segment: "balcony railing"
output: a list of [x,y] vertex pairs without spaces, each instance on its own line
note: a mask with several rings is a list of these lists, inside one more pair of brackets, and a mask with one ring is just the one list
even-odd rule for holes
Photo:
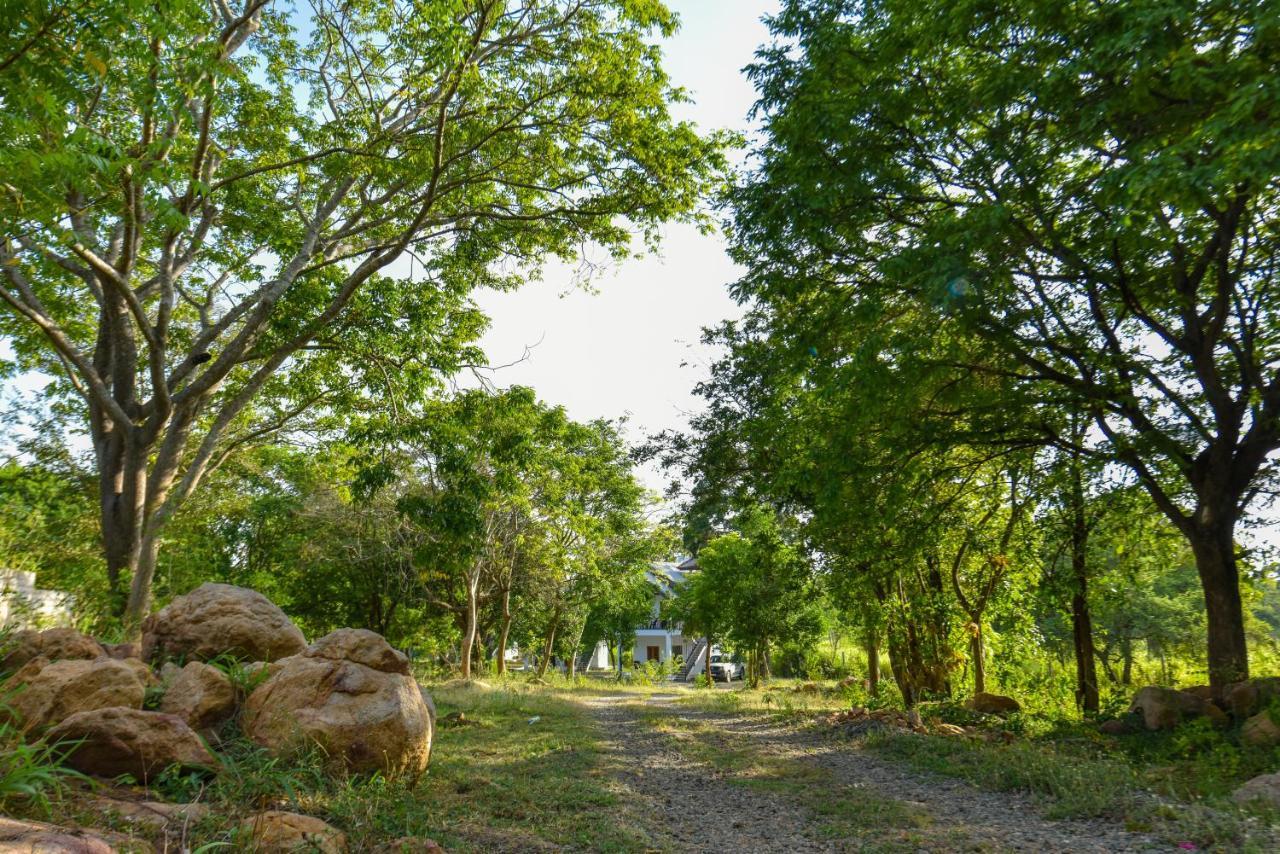
[[642,630],[662,630],[678,632],[682,631],[682,624],[668,620],[658,619],[654,619],[645,624],[637,627]]

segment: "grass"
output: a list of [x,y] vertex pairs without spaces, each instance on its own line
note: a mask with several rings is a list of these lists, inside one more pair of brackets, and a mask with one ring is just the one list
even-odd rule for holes
[[[225,768],[218,776],[164,775],[132,794],[210,805],[211,817],[189,829],[181,843],[195,851],[207,846],[242,847],[238,824],[261,809],[283,809],[314,815],[345,831],[354,852],[403,836],[430,836],[454,852],[567,848],[612,852],[654,850],[646,829],[661,819],[637,814],[613,782],[617,760],[603,750],[604,734],[581,701],[606,696],[630,698],[638,719],[692,762],[704,764],[744,788],[768,793],[804,812],[820,832],[835,840],[857,840],[868,849],[909,850],[938,843],[950,830],[929,824],[928,811],[857,785],[842,784],[827,768],[762,749],[762,742],[701,718],[702,713],[774,720],[784,726],[820,725],[824,714],[868,701],[847,691],[778,680],[765,687],[693,690],[664,683],[646,685],[554,676],[535,682],[521,676],[468,683],[453,681],[427,685],[440,714],[429,772],[414,786],[405,780],[331,774],[318,754],[279,760],[240,736],[234,720],[221,732]],[[1049,817],[1106,817],[1173,842],[1220,850],[1275,850],[1270,826],[1278,816],[1233,805],[1227,796],[1245,778],[1280,767],[1280,755],[1240,748],[1235,735],[1193,721],[1173,732],[1104,738],[1089,724],[1050,715],[1024,714],[999,722],[949,703],[923,706],[924,716],[1007,735],[1009,742],[885,733],[865,738],[867,749],[922,770],[963,778],[987,789],[1029,792],[1041,798]],[[0,730],[0,807],[8,814],[114,829],[143,840],[145,833],[87,810],[89,781],[59,769],[54,758]],[[262,674],[233,671],[237,686],[250,687]],[[467,724],[448,727],[443,720],[454,711],[464,713]],[[661,708],[643,701],[657,695],[671,697]]]
[[[429,687],[441,719],[453,712],[463,712],[468,722],[465,726],[437,725],[430,769],[417,783],[374,775],[335,775],[318,752],[291,759],[276,758],[240,735],[235,721],[224,727],[218,752],[224,767],[218,775],[162,774],[144,788],[125,778],[106,785],[82,778],[74,785],[64,785],[54,771],[26,778],[39,789],[41,811],[32,798],[5,801],[6,812],[120,833],[122,849],[162,841],[118,816],[104,815],[91,804],[94,795],[205,803],[211,808],[209,817],[185,830],[181,845],[192,850],[226,850],[247,844],[239,824],[263,809],[279,809],[313,815],[344,831],[351,851],[365,851],[405,835],[431,837],[451,851],[533,850],[568,847],[605,852],[647,851],[651,847],[609,785],[610,772],[599,729],[582,706],[567,697],[571,686],[533,686],[515,678],[487,686],[455,683]],[[16,765],[25,753],[7,753],[0,771]],[[583,821],[588,816],[610,816],[608,821]]]
[[[0,722],[0,812],[19,810],[47,815],[52,814],[51,799],[56,799],[73,781],[86,779],[81,774],[61,764],[59,751],[44,743],[26,744],[18,727],[6,720]],[[8,710],[0,707],[0,715],[8,716]]]
[[[1181,797],[1169,796],[1152,784],[1158,770],[1132,761],[1123,751],[1105,748],[1090,740],[1056,741],[1049,738],[1001,743],[903,733],[867,735],[866,748],[919,769],[965,779],[981,787],[1001,791],[1023,791],[1040,797],[1047,815],[1052,818],[1110,817],[1137,832],[1150,832],[1175,845],[1187,843],[1201,849],[1227,851],[1275,851],[1275,815],[1257,808],[1241,808],[1225,797],[1190,793],[1205,784],[1183,783]],[[1211,787],[1221,787],[1221,777],[1215,777]],[[1134,736],[1151,742],[1155,737]]]

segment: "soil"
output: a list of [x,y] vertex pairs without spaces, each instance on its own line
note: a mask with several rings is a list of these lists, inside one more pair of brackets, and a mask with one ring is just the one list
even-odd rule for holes
[[[654,696],[642,701],[633,697],[598,697],[586,702],[604,730],[617,793],[635,822],[646,828],[656,850],[699,852],[833,852],[844,851],[1125,852],[1168,851],[1169,845],[1103,820],[1048,820],[1029,797],[980,790],[961,781],[921,773],[869,754],[854,743],[835,742],[814,731],[756,715],[694,710],[671,703],[672,697]],[[726,755],[734,762],[716,762]]]

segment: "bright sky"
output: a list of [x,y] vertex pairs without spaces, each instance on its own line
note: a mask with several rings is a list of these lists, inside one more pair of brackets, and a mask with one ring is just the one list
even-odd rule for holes
[[[634,443],[659,430],[685,427],[689,411],[698,405],[690,390],[707,372],[709,351],[698,344],[701,329],[739,313],[724,287],[739,276],[718,234],[702,235],[693,227],[668,226],[659,254],[615,265],[595,275],[592,292],[576,288],[574,266],[552,266],[541,280],[512,293],[481,292],[478,300],[493,322],[482,342],[492,366],[519,362],[494,374],[495,385],[530,385],[547,403],[563,405],[578,420],[628,417],[627,437]],[[768,35],[761,17],[776,10],[778,0],[668,0],[683,22],[680,31],[664,44],[667,68],[675,84],[688,90],[695,102],[677,107],[677,116],[696,122],[703,129],[749,130],[747,117],[756,96],[741,72]],[[38,376],[24,376],[13,389],[29,394],[44,384]],[[657,491],[666,484],[656,469],[642,472],[646,484]]]
[[[559,266],[547,270],[543,279],[512,293],[483,293],[478,300],[493,322],[482,343],[492,365],[516,362],[531,348],[526,359],[497,373],[494,380],[500,386],[529,385],[548,403],[564,405],[574,419],[629,417],[628,435],[632,442],[663,429],[683,427],[697,403],[690,390],[706,374],[709,352],[698,344],[701,329],[739,313],[724,287],[739,276],[719,235],[700,235],[694,227],[668,226],[659,255],[617,265],[596,276],[593,293],[573,288],[573,267]],[[722,128],[745,131],[755,92],[740,72],[768,36],[761,17],[776,10],[777,0],[668,0],[683,20],[680,32],[665,44],[666,66],[676,84],[688,89],[695,102],[681,107],[677,114],[708,130]],[[646,483],[657,490],[666,483],[659,471],[643,472]]]

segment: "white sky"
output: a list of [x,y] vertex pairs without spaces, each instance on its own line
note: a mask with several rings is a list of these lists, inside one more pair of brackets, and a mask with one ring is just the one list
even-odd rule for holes
[[[701,235],[694,227],[668,226],[658,254],[612,266],[594,276],[591,292],[575,287],[575,266],[554,264],[541,279],[511,293],[482,292],[476,298],[493,322],[482,343],[491,365],[516,364],[493,374],[496,386],[528,385],[547,403],[563,405],[576,420],[628,417],[627,437],[633,442],[664,429],[685,427],[689,411],[698,405],[690,390],[707,372],[709,352],[698,344],[702,328],[739,314],[725,287],[740,274],[727,257],[721,235]],[[694,103],[676,106],[676,117],[696,122],[702,129],[749,130],[747,117],[756,95],[741,72],[768,36],[761,17],[777,10],[778,0],[668,0],[683,22],[679,32],[663,44],[667,69],[675,84],[688,90]],[[44,384],[40,376],[21,376],[9,390],[31,395]],[[646,485],[658,491],[666,484],[663,475],[655,469],[641,472]]]
[[[594,293],[573,288],[573,267],[553,265],[540,280],[511,293],[484,292],[477,300],[493,322],[482,342],[491,364],[500,365],[518,361],[532,347],[524,361],[497,372],[495,382],[500,385],[530,385],[547,403],[564,405],[574,419],[629,416],[628,435],[633,442],[659,430],[686,426],[688,412],[698,406],[690,390],[706,374],[709,352],[698,343],[702,328],[739,314],[725,287],[740,274],[728,258],[721,235],[702,235],[690,226],[666,227],[660,253],[612,267],[594,278]],[[747,117],[756,96],[741,71],[768,36],[761,17],[776,10],[778,0],[668,0],[683,22],[679,32],[664,44],[665,64],[675,84],[688,89],[695,103],[679,106],[677,116],[696,122],[702,129],[748,130]],[[641,472],[647,485],[659,490],[666,481],[657,470]]]

